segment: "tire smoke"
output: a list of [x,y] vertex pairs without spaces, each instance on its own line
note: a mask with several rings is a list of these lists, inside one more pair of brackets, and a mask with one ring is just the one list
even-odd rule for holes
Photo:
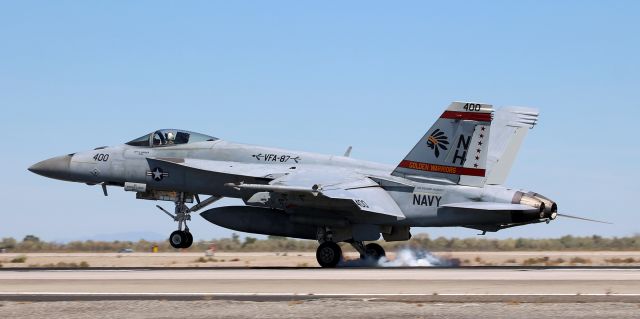
[[456,259],[449,259],[436,256],[434,254],[427,250],[415,247],[402,247],[396,251],[396,256],[394,259],[390,259],[383,257],[378,260],[371,258],[348,260],[341,260],[337,267],[381,267],[385,268],[400,267],[457,267],[460,262]]

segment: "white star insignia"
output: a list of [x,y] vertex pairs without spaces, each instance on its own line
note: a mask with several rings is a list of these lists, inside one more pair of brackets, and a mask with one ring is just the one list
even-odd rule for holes
[[156,180],[160,180],[162,177],[162,172],[157,168],[151,173],[153,174],[153,178]]

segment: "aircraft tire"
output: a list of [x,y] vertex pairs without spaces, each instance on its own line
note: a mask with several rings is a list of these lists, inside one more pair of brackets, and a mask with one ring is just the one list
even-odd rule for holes
[[182,248],[186,248],[182,246],[186,244],[188,238],[187,237],[187,232],[181,231],[182,230],[177,230],[173,232],[172,232],[169,238],[170,245],[174,248],[178,249]]
[[193,236],[190,232],[186,231],[185,232],[187,237],[185,242],[182,248],[189,248],[193,243]]
[[370,243],[366,245],[365,246],[366,256],[371,257],[372,257],[376,260],[378,260],[381,258],[387,256],[383,247],[376,243]]
[[319,264],[322,268],[335,268],[338,263],[342,257],[342,251],[339,245],[333,242],[326,241],[328,242],[321,243],[316,252],[316,257]]

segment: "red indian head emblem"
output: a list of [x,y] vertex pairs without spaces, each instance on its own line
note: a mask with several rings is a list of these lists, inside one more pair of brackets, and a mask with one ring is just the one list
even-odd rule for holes
[[447,145],[449,144],[447,136],[441,131],[437,128],[432,134],[428,136],[427,141],[427,146],[433,150],[434,150],[435,156],[439,158],[440,152],[440,150],[446,150],[448,149]]

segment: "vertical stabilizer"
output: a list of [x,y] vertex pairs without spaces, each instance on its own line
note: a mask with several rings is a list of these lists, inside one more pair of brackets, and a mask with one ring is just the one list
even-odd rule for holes
[[483,186],[486,180],[486,167],[489,139],[493,109],[491,105],[479,103],[453,102],[444,112],[436,122],[415,146],[393,172],[392,175],[405,177],[411,179],[437,181],[448,183],[472,186]]
[[537,122],[539,113],[537,109],[522,107],[504,107],[496,111],[494,115],[494,120],[491,125],[491,132],[490,145],[487,163],[487,184],[504,184],[514,162],[521,145],[529,130],[534,127]]

